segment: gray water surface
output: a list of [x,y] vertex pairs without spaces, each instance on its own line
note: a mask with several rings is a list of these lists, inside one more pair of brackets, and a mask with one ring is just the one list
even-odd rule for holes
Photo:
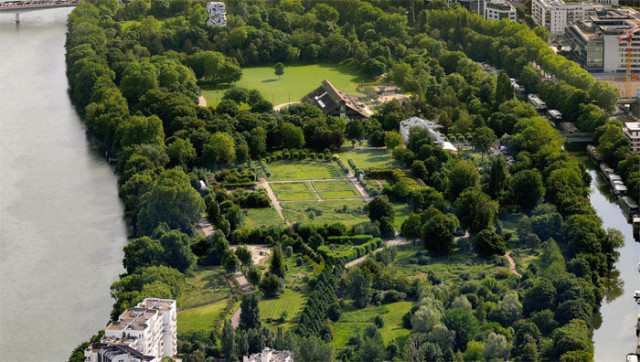
[[113,302],[109,294],[109,286],[124,271],[121,265],[123,247],[127,234],[126,225],[122,218],[123,208],[118,197],[116,176],[95,146],[88,141],[85,128],[71,104],[68,96],[64,60],[67,8],[22,14],[19,26],[15,24],[13,15],[0,14],[0,361],[65,361],[74,348],[106,325]]
[[615,228],[621,231],[625,237],[625,245],[618,250],[621,255],[611,276],[607,282],[607,291],[600,310],[601,324],[594,332],[594,360],[608,362],[625,361],[625,355],[636,351],[637,338],[635,334],[636,322],[640,308],[634,301],[633,296],[635,290],[640,290],[640,274],[637,269],[640,261],[640,244],[633,239],[631,224],[628,224],[622,211],[611,194],[606,181],[601,175],[593,170],[589,171],[593,179],[591,186],[592,191],[590,195],[591,204],[596,209],[598,216],[602,219],[604,228]]

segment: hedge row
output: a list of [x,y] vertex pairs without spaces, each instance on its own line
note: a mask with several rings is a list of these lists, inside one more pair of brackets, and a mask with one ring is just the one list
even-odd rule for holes
[[350,242],[352,244],[356,245],[360,245],[369,241],[374,238],[372,235],[354,235],[352,236],[329,236],[327,243],[342,244]]
[[347,251],[338,253],[333,253],[327,245],[323,245],[318,247],[317,251],[326,259],[331,260],[335,262],[346,263],[353,260],[366,255],[370,252],[382,246],[384,242],[379,238],[375,238],[363,244],[358,246],[354,246]]

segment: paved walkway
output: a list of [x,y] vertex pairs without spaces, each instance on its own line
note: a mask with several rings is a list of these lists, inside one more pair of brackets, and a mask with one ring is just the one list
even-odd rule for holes
[[370,255],[375,254],[383,250],[385,246],[388,247],[399,245],[409,244],[410,242],[396,232],[396,237],[390,240],[384,241],[385,245],[372,251],[371,253],[353,260],[345,264],[345,268],[349,268],[360,263],[366,259]]
[[[363,196],[364,200],[368,202],[372,200],[372,198],[368,193],[366,190],[358,180],[351,170],[348,171],[347,177],[362,196]],[[335,153],[332,156],[340,158],[339,154]]]
[[214,232],[213,228],[209,221],[204,214],[203,214],[201,218],[197,227],[195,228],[200,231],[207,237],[213,234]]
[[300,102],[286,102],[288,103],[284,103],[276,105],[272,108],[276,111],[278,111],[287,106],[296,104],[300,104]]

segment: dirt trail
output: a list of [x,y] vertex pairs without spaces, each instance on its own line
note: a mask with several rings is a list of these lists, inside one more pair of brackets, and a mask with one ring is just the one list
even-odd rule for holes
[[517,271],[515,262],[511,256],[511,251],[508,251],[505,255],[505,256],[509,262],[511,274],[512,273],[520,277],[522,277],[522,275]]
[[258,184],[260,186],[266,189],[268,195],[272,203],[274,208],[277,212],[281,218],[281,219],[285,221],[285,222],[288,227],[291,223],[287,220],[286,220],[283,214],[281,206],[268,182],[264,179],[259,179]]
[[207,102],[204,96],[201,95],[199,96],[198,105],[202,107],[206,107],[207,106]]

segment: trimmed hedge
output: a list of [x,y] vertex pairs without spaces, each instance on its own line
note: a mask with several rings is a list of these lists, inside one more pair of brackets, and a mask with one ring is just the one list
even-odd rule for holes
[[384,242],[379,238],[375,238],[361,245],[354,246],[347,251],[339,253],[333,253],[326,244],[318,247],[317,252],[323,256],[326,259],[341,263],[346,263],[366,255],[372,251],[382,246]]

